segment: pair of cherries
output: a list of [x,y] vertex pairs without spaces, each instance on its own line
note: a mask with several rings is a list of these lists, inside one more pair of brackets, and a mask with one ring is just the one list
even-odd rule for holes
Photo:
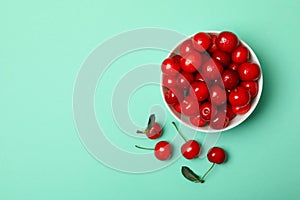
[[[201,145],[195,140],[187,140],[182,134],[179,130],[175,122],[172,122],[172,123],[181,137],[182,137],[185,142],[182,146],[181,148],[181,152],[183,156],[187,159],[193,159],[197,157],[200,153],[201,149]],[[143,147],[136,145],[134,145],[138,148],[146,150],[154,150],[154,154],[157,159],[162,160],[169,160],[172,154],[172,146],[169,142],[165,141],[161,141],[156,144],[154,148]],[[156,122],[155,121],[155,116],[153,113],[149,118],[147,127],[146,129],[142,131],[138,130],[137,133],[144,133],[150,139],[155,139],[159,138],[162,134],[162,129],[160,125]]]
[[226,153],[223,148],[217,147],[213,147],[208,151],[207,156],[208,160],[212,163],[211,167],[208,169],[202,177],[199,176],[190,169],[189,167],[185,166],[182,167],[181,171],[184,177],[190,181],[197,183],[204,183],[205,178],[215,165],[216,164],[221,164],[225,162],[226,158]]
[[[213,147],[208,151],[207,156],[208,160],[212,163],[214,163],[212,165],[202,177],[200,177],[197,175],[190,169],[186,166],[182,166],[182,173],[185,178],[193,182],[199,183],[204,183],[204,180],[208,173],[212,170],[216,163],[217,164],[221,164],[225,161],[226,157],[226,153],[225,153],[224,149],[223,149],[219,147]],[[181,152],[183,156],[187,159],[193,159],[197,157],[200,153],[201,149],[201,145],[195,140],[186,140],[186,139],[179,130],[175,122],[172,122],[172,123],[181,137],[182,137],[185,142],[182,146],[181,148]]]
[[[157,159],[162,160],[166,160],[170,159],[172,152],[172,146],[169,142],[165,141],[161,141],[157,143],[154,148],[140,147],[142,146],[135,145],[135,147],[146,150],[154,150],[154,154]],[[160,137],[163,133],[161,125],[159,123],[155,122],[155,116],[153,113],[149,118],[147,127],[145,130],[141,131],[142,130],[137,130],[137,133],[147,134],[145,135],[150,139],[156,139]]]

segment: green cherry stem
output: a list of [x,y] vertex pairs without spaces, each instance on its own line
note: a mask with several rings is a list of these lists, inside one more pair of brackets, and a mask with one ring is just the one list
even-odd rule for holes
[[143,130],[137,130],[136,133],[145,134],[146,134],[146,130],[141,131]]
[[212,165],[206,172],[202,177],[201,179],[203,182],[201,183],[203,183],[205,178],[208,174],[213,168],[215,165],[215,163],[212,164]]
[[142,146],[135,145],[135,147],[140,149],[147,150],[156,150],[153,148],[141,147]]
[[187,141],[187,140],[182,134],[179,130],[175,122],[173,121],[172,123],[179,134],[186,143]]

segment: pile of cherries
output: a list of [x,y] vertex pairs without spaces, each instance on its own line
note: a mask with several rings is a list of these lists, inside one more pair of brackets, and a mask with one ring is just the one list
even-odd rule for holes
[[241,115],[247,113],[251,107],[251,102],[258,94],[259,87],[257,82],[261,74],[259,65],[250,61],[250,53],[247,47],[242,44],[234,33],[226,31],[218,34],[200,32],[189,38],[180,44],[162,63],[161,68],[163,74],[162,81],[165,100],[172,110],[177,116],[182,114],[187,121],[186,122],[200,128],[207,125],[214,129],[224,129],[236,115]]
[[[190,169],[186,166],[183,166],[181,171],[184,177],[192,182],[203,183],[206,176],[212,169],[216,164],[221,164],[225,161],[226,157],[226,153],[222,148],[218,147],[212,147],[208,152],[207,157],[210,162],[213,163],[206,173],[201,177],[196,174]],[[187,140],[180,131],[177,126],[175,122],[172,122],[177,132],[182,138],[185,141],[181,147],[181,152],[182,156],[189,160],[194,159],[198,157],[201,151],[201,146],[199,142],[195,140]],[[163,161],[171,158],[173,149],[171,144],[166,141],[159,141],[154,148],[150,147],[144,147],[136,145],[134,146],[140,149],[147,150],[153,150],[156,158]],[[155,121],[155,114],[150,115],[146,129],[142,131],[137,129],[137,133],[147,134],[145,135],[150,139],[155,140],[162,136],[163,132],[160,124]]]

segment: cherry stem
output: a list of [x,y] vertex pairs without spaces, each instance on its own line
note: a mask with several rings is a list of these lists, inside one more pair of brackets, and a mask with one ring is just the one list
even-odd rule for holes
[[137,130],[136,133],[145,134],[146,134],[146,130],[141,131],[143,130]]
[[201,179],[203,182],[201,183],[203,183],[205,178],[208,174],[213,168],[215,165],[215,163],[212,164],[212,165],[202,177]]
[[182,134],[179,130],[175,122],[173,121],[172,123],[176,129],[179,134],[186,143],[187,141],[187,140]]
[[142,146],[135,145],[135,147],[140,149],[147,150],[156,150],[153,148],[141,147]]

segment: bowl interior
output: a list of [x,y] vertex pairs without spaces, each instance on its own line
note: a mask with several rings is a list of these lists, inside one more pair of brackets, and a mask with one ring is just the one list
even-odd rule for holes
[[[228,130],[233,128],[237,126],[243,122],[249,117],[256,107],[260,99],[263,87],[263,76],[261,66],[259,61],[256,55],[250,46],[246,43],[240,39],[239,40],[241,44],[242,44],[249,49],[250,54],[250,58],[249,61],[252,62],[256,63],[259,65],[261,73],[260,77],[257,82],[259,87],[258,93],[256,97],[252,99],[251,106],[250,110],[246,113],[242,115],[238,115],[229,122],[228,126],[222,129],[214,129],[207,125],[203,127],[197,127],[188,122],[189,122],[188,117],[185,116],[175,111],[173,107],[171,107],[167,104],[165,100],[164,101],[167,107],[167,108],[176,119],[180,122],[194,130],[202,132],[219,132]],[[221,32],[219,31],[204,31],[207,33],[215,34],[219,34]],[[163,87],[161,87],[161,93],[164,100],[164,93],[166,89]],[[174,48],[172,52],[178,52],[178,47],[179,47],[181,43]],[[163,74],[161,76],[161,81],[162,83]],[[171,56],[172,53],[171,53],[167,56]],[[186,38],[187,39],[191,37],[193,36]]]

